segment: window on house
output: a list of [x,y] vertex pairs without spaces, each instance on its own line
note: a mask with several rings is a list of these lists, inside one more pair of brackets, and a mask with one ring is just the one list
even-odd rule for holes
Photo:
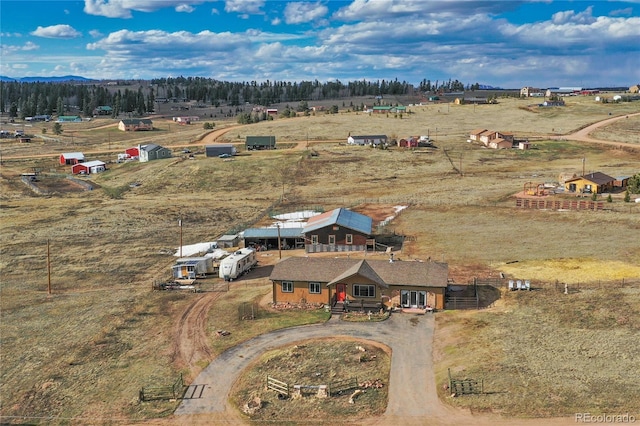
[[375,286],[373,285],[364,285],[354,284],[353,287],[353,296],[356,297],[360,297],[371,298],[375,297]]
[[319,282],[310,282],[309,285],[309,293],[312,294],[320,294],[321,292],[321,287]]
[[353,235],[351,234],[346,234],[345,239],[346,244],[353,244]]
[[335,245],[336,240],[336,236],[334,235],[329,235],[328,238],[328,244],[331,245]]
[[318,244],[318,235],[312,235],[311,238],[311,244],[315,244],[314,245]]
[[293,282],[289,281],[283,281],[282,284],[282,292],[285,293],[292,293],[293,291]]

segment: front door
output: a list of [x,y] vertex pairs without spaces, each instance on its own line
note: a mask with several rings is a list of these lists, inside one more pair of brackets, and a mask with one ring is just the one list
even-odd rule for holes
[[344,302],[346,298],[346,285],[344,284],[338,283],[340,284],[336,284],[336,301],[340,302]]

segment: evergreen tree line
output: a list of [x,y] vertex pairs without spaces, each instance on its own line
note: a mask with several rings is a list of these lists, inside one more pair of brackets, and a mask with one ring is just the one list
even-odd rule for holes
[[[415,95],[415,87],[405,81],[392,80],[358,81],[343,83],[338,80],[322,83],[317,80],[297,82],[273,81],[225,82],[203,77],[178,77],[138,81],[139,85],[137,90],[110,87],[102,84],[80,84],[72,82],[0,82],[0,112],[23,118],[36,115],[59,115],[81,113],[88,116],[92,115],[94,109],[99,106],[109,106],[113,108],[113,117],[123,114],[135,114],[142,115],[153,111],[155,101],[190,100],[217,107],[223,104],[237,106],[247,102],[257,105],[268,106],[276,103],[325,100],[364,96],[381,97],[392,95]],[[457,80],[433,83],[425,78],[420,84],[418,90],[422,92],[451,92],[464,90],[465,86]],[[473,85],[467,85],[467,90],[479,87],[477,83]]]

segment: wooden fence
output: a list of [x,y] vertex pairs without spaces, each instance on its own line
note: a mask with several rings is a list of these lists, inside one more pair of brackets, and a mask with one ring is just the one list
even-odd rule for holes
[[169,400],[182,398],[186,389],[184,383],[182,373],[179,377],[172,385],[149,387],[142,387],[139,393],[139,399],[141,402],[157,400]]
[[282,395],[289,396],[290,392],[290,386],[285,382],[281,381],[267,375],[267,384],[266,382],[267,389],[273,390],[277,392]]
[[531,209],[563,210],[595,210],[599,211],[604,209],[604,202],[598,202],[582,200],[541,200],[521,198],[516,198],[516,207],[520,208]]

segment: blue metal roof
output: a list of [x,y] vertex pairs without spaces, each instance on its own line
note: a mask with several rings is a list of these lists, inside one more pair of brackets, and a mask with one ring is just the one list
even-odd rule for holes
[[303,232],[306,233],[332,225],[338,225],[368,235],[372,233],[372,218],[349,210],[344,208],[339,208],[330,212],[330,214],[324,214],[316,216],[316,220],[311,219],[307,225],[303,228]]
[[[244,238],[278,238],[278,228],[251,228],[245,230],[243,234]],[[302,238],[302,228],[281,228],[279,232],[281,238]]]

